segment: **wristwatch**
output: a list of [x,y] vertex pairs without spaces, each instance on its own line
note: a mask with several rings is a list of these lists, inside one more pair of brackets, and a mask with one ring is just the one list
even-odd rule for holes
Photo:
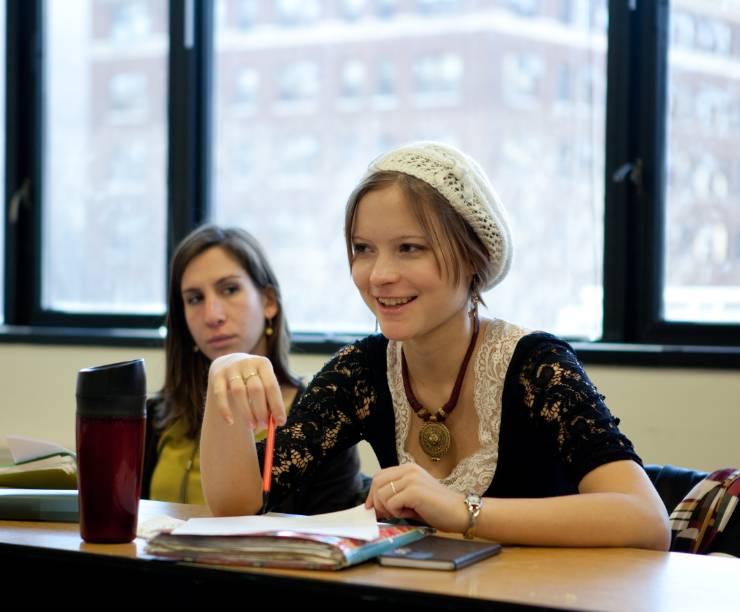
[[482,497],[476,494],[471,493],[464,499],[468,512],[469,518],[468,525],[464,533],[464,537],[467,539],[473,539],[476,525],[477,518],[480,514],[483,503]]

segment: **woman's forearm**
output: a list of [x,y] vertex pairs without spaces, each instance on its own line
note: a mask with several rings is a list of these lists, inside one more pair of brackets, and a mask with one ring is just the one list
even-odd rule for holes
[[486,499],[477,523],[476,535],[499,542],[546,546],[619,546],[666,550],[670,543],[670,534],[665,511],[652,504],[645,504],[644,497],[623,493],[603,492],[537,499]]
[[215,410],[209,390],[205,409],[200,442],[200,461],[203,493],[212,513],[217,516],[231,516],[257,514],[261,507],[261,479],[253,432],[244,420],[243,414],[236,412],[233,416],[234,421],[231,425]]
[[670,544],[670,532],[667,514],[663,503],[642,468],[632,461],[622,460],[601,465],[590,472],[579,483],[579,494],[537,499],[493,499],[482,509],[478,533],[483,537],[504,542],[546,546],[617,546],[667,550]]

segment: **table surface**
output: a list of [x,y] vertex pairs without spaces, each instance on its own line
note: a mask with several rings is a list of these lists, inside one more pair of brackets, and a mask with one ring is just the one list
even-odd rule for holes
[[[377,588],[431,595],[471,598],[471,603],[486,601],[580,610],[694,610],[708,608],[715,610],[738,610],[740,599],[736,586],[740,580],[740,559],[625,549],[507,547],[499,555],[457,571],[441,571],[382,567],[373,561],[336,572],[245,568],[229,568],[222,571],[324,581],[360,590]],[[17,546],[138,559],[141,564],[148,563],[144,540],[140,538],[129,544],[90,544],[80,540],[78,524],[11,521],[0,521],[0,547]],[[140,505],[139,522],[163,515],[181,518],[208,515],[206,507],[145,501]]]

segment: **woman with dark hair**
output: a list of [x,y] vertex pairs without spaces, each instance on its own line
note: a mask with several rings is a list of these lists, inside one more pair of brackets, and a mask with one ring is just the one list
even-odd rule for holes
[[[196,229],[180,243],[172,257],[168,298],[165,383],[159,395],[150,402],[143,491],[143,497],[167,501],[204,503],[200,482],[198,447],[209,368],[212,361],[222,355],[239,352],[261,355],[269,360],[286,406],[290,406],[303,389],[302,381],[291,372],[289,365],[290,336],[282,305],[278,281],[264,253],[255,238],[244,230],[207,225]],[[356,502],[361,483],[357,450],[353,447],[324,464],[313,479],[279,506],[281,511],[312,514],[349,507]]]

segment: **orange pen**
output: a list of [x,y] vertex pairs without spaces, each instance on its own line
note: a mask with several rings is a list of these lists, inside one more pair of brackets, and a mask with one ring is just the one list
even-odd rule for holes
[[274,448],[275,434],[275,422],[271,413],[268,420],[268,426],[267,430],[263,466],[263,483],[262,487],[263,495],[263,513],[266,509],[270,490]]

